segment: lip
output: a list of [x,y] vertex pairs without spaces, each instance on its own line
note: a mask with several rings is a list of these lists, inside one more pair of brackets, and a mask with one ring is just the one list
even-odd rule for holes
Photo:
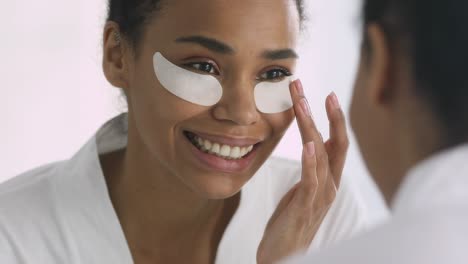
[[204,139],[206,139],[214,143],[220,143],[226,145],[232,146],[247,147],[253,145],[255,145],[263,141],[263,139],[249,137],[245,137],[232,135],[228,136],[224,135],[225,136],[219,135],[213,135],[200,132],[191,130],[185,130],[200,137]]
[[[251,152],[242,158],[235,160],[229,160],[210,154],[204,152],[195,147],[185,135],[181,135],[185,138],[185,141],[194,157],[202,167],[206,169],[211,170],[228,173],[237,173],[245,171],[252,163],[256,156],[258,148],[260,144],[255,144]],[[255,142],[250,140],[249,142]]]

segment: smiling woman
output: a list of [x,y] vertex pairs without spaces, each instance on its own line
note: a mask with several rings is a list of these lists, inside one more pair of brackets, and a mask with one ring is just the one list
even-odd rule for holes
[[[343,112],[334,93],[327,98],[326,107],[330,123],[330,139],[324,142],[313,121],[301,82],[293,79],[298,56],[296,51],[303,15],[302,0],[243,0],[229,1],[193,0],[150,1],[110,0],[108,20],[104,29],[103,68],[107,81],[125,92],[129,111],[107,122],[73,158],[31,171],[0,185],[0,263],[175,263],[271,263],[300,250],[319,248],[348,237],[366,225],[367,214],[356,190],[341,178],[348,144]],[[269,157],[295,118],[298,122],[304,146],[302,163]]]

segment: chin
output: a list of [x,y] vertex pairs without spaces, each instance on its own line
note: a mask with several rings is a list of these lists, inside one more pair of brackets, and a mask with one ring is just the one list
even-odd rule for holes
[[228,173],[213,172],[209,173],[191,174],[191,175],[195,176],[191,181],[191,183],[189,187],[201,196],[207,199],[225,199],[230,198],[234,196],[239,193],[245,184],[250,180],[253,175],[252,173]]
[[240,185],[233,186],[232,184],[228,184],[210,183],[209,184],[205,183],[206,184],[200,184],[196,186],[195,187],[194,185],[192,189],[202,197],[206,199],[213,200],[219,200],[231,198],[240,192],[243,186],[243,185],[238,186]]

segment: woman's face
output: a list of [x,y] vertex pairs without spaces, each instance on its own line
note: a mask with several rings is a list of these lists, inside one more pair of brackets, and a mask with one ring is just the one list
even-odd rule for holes
[[[211,199],[226,198],[235,194],[250,179],[271,153],[293,120],[294,114],[292,109],[274,114],[265,114],[257,110],[254,95],[254,87],[260,82],[274,82],[282,80],[289,73],[294,73],[296,60],[295,51],[300,25],[296,4],[294,0],[197,0],[166,0],[162,8],[145,28],[142,41],[138,48],[138,56],[134,57],[129,70],[129,87],[126,92],[128,96],[130,121],[136,128],[134,133],[157,165],[197,193]],[[174,95],[162,86],[155,74],[152,57],[158,51],[173,64],[196,73],[213,75],[221,83],[223,91],[220,101],[213,106],[204,106],[188,102]],[[206,147],[200,150],[200,143]]]

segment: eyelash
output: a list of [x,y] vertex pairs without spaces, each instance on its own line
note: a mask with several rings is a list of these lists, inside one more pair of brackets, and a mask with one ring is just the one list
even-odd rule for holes
[[[193,62],[195,63],[189,63],[184,65],[187,67],[189,67],[199,72],[204,72],[202,73],[209,74],[218,75],[219,73],[215,65],[209,62]],[[209,71],[206,70],[205,66],[207,66],[211,67]],[[202,69],[204,68],[205,70]]]
[[[286,77],[292,76],[292,73],[286,69],[282,68],[276,68],[267,71],[261,74],[260,77],[257,77],[257,81],[268,81],[277,82],[282,80]],[[214,64],[209,62],[193,62],[195,63],[190,63],[183,65],[185,66],[206,74],[219,75],[219,72]],[[269,72],[270,73],[276,73],[276,75],[272,77],[268,77]],[[209,70],[205,67],[210,67]]]
[[[258,81],[268,81],[277,82],[282,80],[286,77],[292,76],[292,73],[286,69],[282,68],[274,68],[276,69],[272,69],[265,72],[260,75],[260,78],[257,78]],[[275,73],[276,73],[276,76],[270,77],[269,79],[268,74]]]

